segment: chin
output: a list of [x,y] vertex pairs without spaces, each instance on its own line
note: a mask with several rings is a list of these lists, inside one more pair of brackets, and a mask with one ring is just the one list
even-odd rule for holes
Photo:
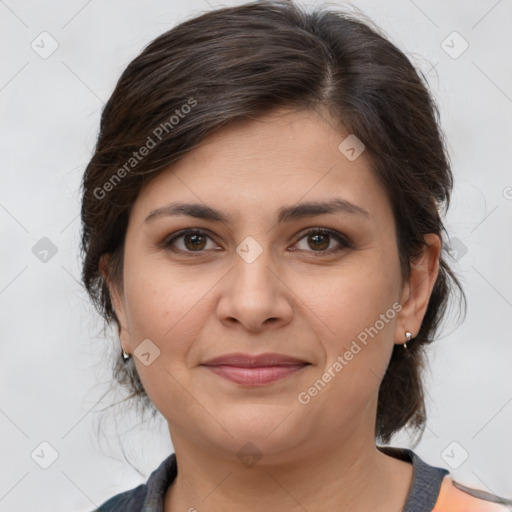
[[295,446],[302,444],[303,431],[297,425],[293,425],[285,419],[291,419],[290,409],[267,405],[250,404],[242,407],[235,407],[233,411],[222,416],[222,424],[233,437],[226,435],[229,440],[229,451],[238,452],[245,449],[250,451],[251,446],[244,448],[247,444],[254,445],[254,449],[266,455],[276,455],[284,452]]

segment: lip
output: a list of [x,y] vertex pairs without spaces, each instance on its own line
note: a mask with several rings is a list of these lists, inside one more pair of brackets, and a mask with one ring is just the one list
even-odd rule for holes
[[303,360],[290,356],[281,354],[269,353],[254,355],[237,353],[224,355],[207,361],[201,365],[217,375],[235,383],[250,386],[258,386],[268,384],[292,375],[311,364]]
[[253,367],[251,368],[226,365],[204,366],[217,375],[235,383],[244,385],[253,386],[265,385],[287,377],[305,368],[307,364],[289,365],[261,367]]
[[293,365],[302,365],[309,364],[307,361],[287,355],[275,353],[266,353],[254,355],[239,353],[233,353],[224,355],[208,360],[202,364],[206,366],[217,366],[221,365],[226,366],[233,366],[247,368]]

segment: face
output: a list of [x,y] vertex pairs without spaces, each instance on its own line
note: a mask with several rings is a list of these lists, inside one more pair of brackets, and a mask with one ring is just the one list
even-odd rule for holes
[[[417,334],[431,288],[425,287],[423,296],[413,297],[401,278],[394,221],[390,203],[372,173],[365,152],[351,162],[337,148],[346,136],[316,112],[279,111],[258,119],[234,124],[206,139],[203,144],[145,186],[133,206],[126,235],[122,294],[114,297],[114,306],[122,326],[120,339],[125,351],[131,353],[148,396],[167,420],[174,444],[185,441],[211,451],[235,454],[249,441],[270,458],[300,456],[328,449],[335,443],[374,435],[377,393],[394,345],[405,341],[405,329]],[[255,363],[251,356],[277,353],[257,368],[238,367]],[[207,365],[214,359],[223,356],[223,364]]]

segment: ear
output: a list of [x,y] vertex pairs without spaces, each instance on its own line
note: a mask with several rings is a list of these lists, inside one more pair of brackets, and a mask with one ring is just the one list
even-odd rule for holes
[[421,327],[422,322],[428,307],[431,294],[439,272],[439,262],[442,245],[442,243],[438,235],[431,233],[424,236],[425,245],[420,256],[411,263],[411,275],[409,280],[404,284],[400,302],[402,306],[402,308],[397,318],[395,336],[395,344],[403,344],[406,339],[405,332],[409,330],[412,334],[412,338],[416,337]]
[[112,305],[120,325],[118,325],[118,334],[123,350],[129,353],[129,335],[127,327],[127,321],[126,308],[124,298],[124,296],[119,293],[118,287],[112,280],[111,274],[108,269],[108,265],[111,255],[110,253],[105,253],[100,257],[99,268],[105,282],[108,288]]

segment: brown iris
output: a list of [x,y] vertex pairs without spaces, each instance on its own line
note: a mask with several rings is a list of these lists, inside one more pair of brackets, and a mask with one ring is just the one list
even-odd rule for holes
[[201,234],[193,233],[184,235],[184,244],[190,251],[195,251],[203,249],[206,244],[206,236]]
[[315,250],[321,250],[326,249],[329,245],[329,234],[315,233],[317,234],[312,234],[308,236],[308,243],[311,248]]

